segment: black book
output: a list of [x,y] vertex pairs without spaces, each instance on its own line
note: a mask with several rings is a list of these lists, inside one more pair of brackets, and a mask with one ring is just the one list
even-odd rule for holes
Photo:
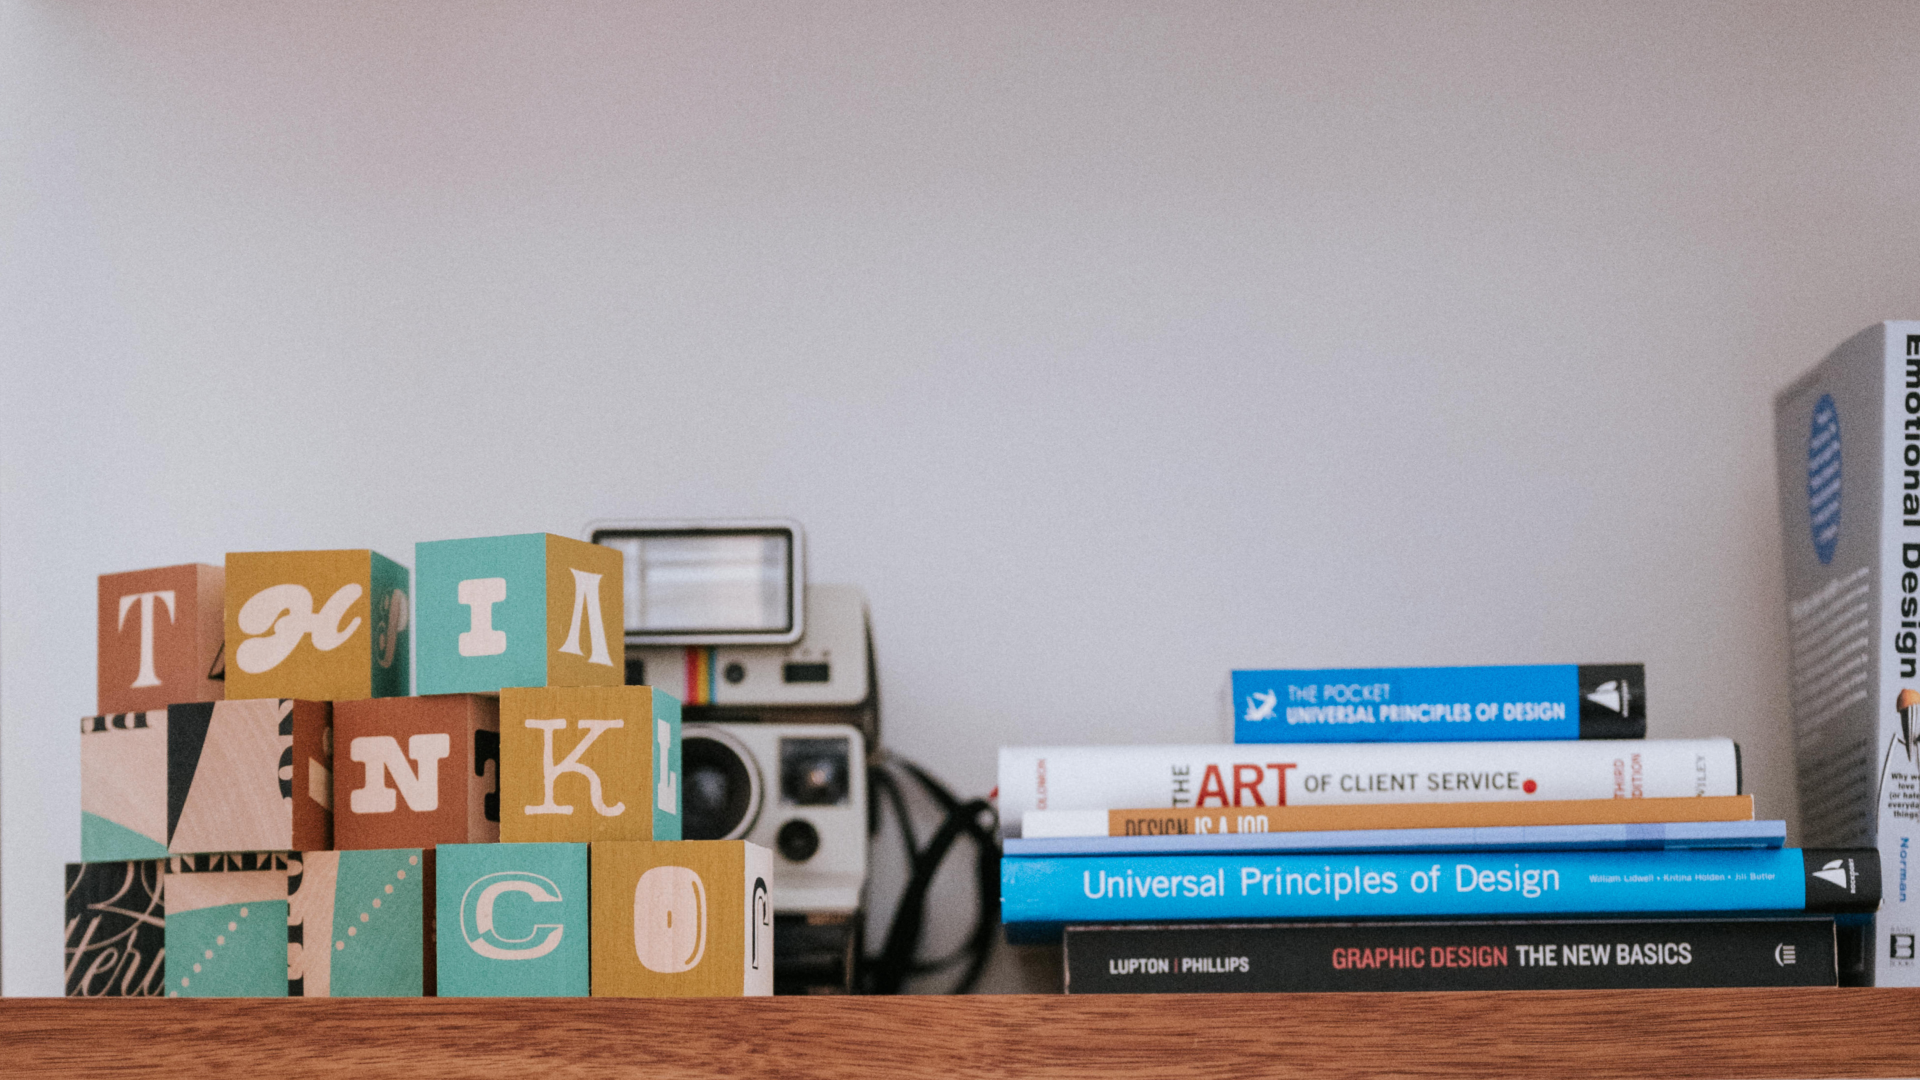
[[1505,990],[1832,986],[1838,981],[1834,917],[1788,916],[1753,918],[1353,923],[1136,924],[1068,927],[1064,936],[1067,993],[1156,993]]

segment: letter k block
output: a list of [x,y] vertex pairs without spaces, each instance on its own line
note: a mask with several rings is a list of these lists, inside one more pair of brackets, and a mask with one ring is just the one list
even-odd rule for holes
[[490,843],[499,841],[499,707],[497,699],[483,695],[438,695],[421,697],[381,698],[339,703],[335,709],[334,846],[341,851],[436,847],[445,843]]
[[680,799],[681,744],[679,700],[648,687],[503,688],[500,699],[501,840],[511,843],[546,842],[582,843],[600,840],[678,840],[681,836]]
[[575,686],[619,686],[625,682],[623,554],[618,550],[550,534],[519,535],[425,542],[416,544],[418,687],[422,693],[491,693],[506,687]]

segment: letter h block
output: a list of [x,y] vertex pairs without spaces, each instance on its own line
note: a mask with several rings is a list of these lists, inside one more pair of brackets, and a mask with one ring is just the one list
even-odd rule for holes
[[431,848],[444,843],[490,843],[499,841],[499,703],[495,697],[479,695],[440,695],[341,702],[335,706],[334,846],[343,851],[400,848]]
[[407,568],[373,551],[363,550],[229,553],[226,560],[225,622],[227,696],[233,698],[288,697],[334,701],[405,695],[408,691],[410,611]]
[[421,694],[493,692],[509,687],[570,686],[619,686],[625,682],[623,554],[615,549],[549,534],[524,535],[425,542],[416,545],[418,685]]
[[582,997],[589,995],[590,927],[588,844],[447,844],[435,849],[438,992],[439,996]]
[[679,700],[650,687],[616,687],[503,688],[500,700],[501,840],[508,842],[587,842],[599,840],[678,840],[681,835],[681,745]]
[[160,709],[175,703],[218,700],[224,697],[222,631],[224,569],[208,564],[183,565],[103,575],[98,578],[98,625],[97,658],[98,711],[103,714],[121,714]]
[[632,997],[766,996],[773,993],[773,906],[770,850],[745,841],[683,841],[679,842],[598,842],[591,845],[592,905],[592,995]]

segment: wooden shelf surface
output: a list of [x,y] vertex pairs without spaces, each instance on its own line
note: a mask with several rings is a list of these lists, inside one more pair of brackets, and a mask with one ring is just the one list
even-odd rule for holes
[[1781,990],[1573,991],[1544,993],[796,998],[738,1000],[480,999],[285,1001],[8,999],[0,1002],[0,1075],[103,1076],[499,1077],[1008,1077],[1503,1076],[1717,1078],[1920,1077],[1920,990]]

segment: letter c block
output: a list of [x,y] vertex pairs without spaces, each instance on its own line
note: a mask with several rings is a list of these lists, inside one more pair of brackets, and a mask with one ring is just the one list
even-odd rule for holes
[[436,851],[436,881],[438,993],[442,996],[585,996],[589,993],[590,903],[587,844],[442,844]]

